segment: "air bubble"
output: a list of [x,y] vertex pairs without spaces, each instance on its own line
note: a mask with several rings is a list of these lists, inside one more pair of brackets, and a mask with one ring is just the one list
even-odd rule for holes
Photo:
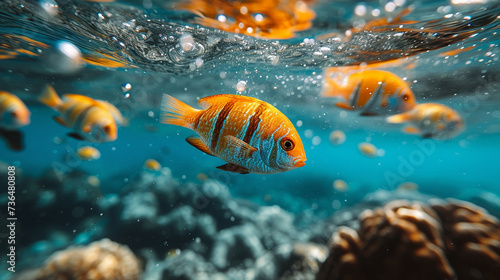
[[70,42],[66,41],[60,41],[55,43],[55,45],[47,51],[45,53],[44,58],[45,64],[52,72],[64,74],[70,74],[75,72],[79,70],[83,67],[83,61],[81,51],[75,45]]
[[127,21],[122,23],[122,26],[126,28],[133,29],[136,27],[136,21],[135,19],[131,19],[133,20]]
[[312,139],[312,144],[315,146],[319,145],[321,142],[321,138],[318,136],[314,136]]
[[362,4],[360,4],[355,7],[354,11],[357,16],[364,16],[366,14],[367,10],[366,6]]
[[393,12],[395,10],[396,6],[393,2],[389,2],[384,6],[386,7],[384,7],[387,12]]
[[264,18],[265,17],[261,14],[255,14],[254,17],[257,22],[261,22]]
[[217,18],[218,21],[221,22],[226,22],[227,19],[225,15],[218,15]]
[[241,92],[245,90],[246,88],[246,81],[239,81],[236,86],[237,91]]
[[194,40],[190,34],[186,34],[182,36],[179,41],[182,48],[185,52],[188,52],[192,50],[195,43]]
[[56,16],[59,12],[58,4],[53,0],[42,0],[38,3],[49,16]]
[[195,66],[198,68],[202,67],[204,63],[203,59],[201,58],[196,58],[195,61]]

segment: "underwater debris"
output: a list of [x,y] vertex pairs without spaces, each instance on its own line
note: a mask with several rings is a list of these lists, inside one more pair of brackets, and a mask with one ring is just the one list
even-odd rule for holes
[[0,128],[10,130],[14,130],[27,125],[30,123],[30,117],[31,113],[21,99],[15,95],[5,91],[0,91]]
[[[328,252],[326,246],[308,242],[298,242],[293,244],[285,265],[281,265],[286,269],[283,273],[280,273],[280,280],[295,279],[313,279],[318,272],[321,265],[326,259]],[[280,251],[283,251],[283,247],[289,247],[289,245],[283,245]]]
[[498,240],[500,233],[500,222],[483,210],[468,203],[454,200],[444,201],[431,199],[431,206],[418,202],[411,203],[405,200],[398,200],[390,202],[383,207],[373,210],[366,210],[359,216],[360,224],[359,231],[342,225],[334,234],[330,242],[330,254],[318,273],[317,279],[429,279],[433,278],[446,279],[497,279],[500,271],[500,244]]
[[[55,119],[58,123],[66,127],[73,129],[75,131],[67,135],[80,140],[85,140],[96,143],[107,142],[113,141],[117,139],[117,124],[120,125],[124,123],[124,119],[119,110],[113,105],[105,101],[99,100],[95,100],[87,96],[74,94],[67,94],[60,98],[52,86],[47,85],[42,93],[39,97],[39,101],[60,113]],[[79,121],[81,119],[86,121]]]
[[460,114],[448,106],[436,103],[425,103],[416,105],[411,111],[388,117],[386,119],[388,123],[405,123],[409,124],[402,131],[413,134],[418,134],[426,138],[433,138],[439,140],[449,140],[457,136],[464,128],[465,124]]
[[88,161],[95,160],[99,159],[101,155],[99,151],[95,148],[90,146],[82,146],[84,147],[80,147],[77,151],[77,155],[80,159]]
[[390,72],[382,70],[364,70],[351,72],[342,70],[342,67],[325,68],[321,94],[322,97],[334,97],[342,99],[336,102],[336,106],[343,109],[350,110],[359,110],[361,115],[383,115],[392,114],[409,111],[414,107],[416,103],[414,95],[408,84],[396,75]]
[[275,0],[271,1],[253,0],[234,1],[222,0],[209,1],[205,0],[188,0],[183,3],[177,4],[175,8],[181,10],[186,10],[194,13],[200,17],[195,19],[195,23],[205,26],[219,29],[230,32],[271,39],[286,39],[294,37],[296,32],[309,29],[312,25],[312,21],[315,17],[315,13],[308,6],[315,1],[307,0],[287,0],[283,1]]
[[340,179],[336,179],[333,183],[333,188],[337,191],[341,192],[345,192],[348,191],[349,187],[349,186],[346,181]]
[[137,280],[141,279],[142,270],[140,262],[127,246],[118,244],[108,239],[104,239],[92,243],[85,247],[79,246],[70,247],[65,250],[57,252],[48,259],[44,267],[39,270],[36,276],[33,280],[59,280],[63,279],[80,280],[86,280],[90,279],[101,280]]
[[418,184],[417,184],[413,182],[403,182],[397,186],[397,191],[418,191]]
[[362,154],[367,157],[375,157],[380,156],[384,153],[383,150],[378,149],[377,147],[370,143],[366,142],[363,142],[358,144],[358,148],[361,153]]
[[335,146],[340,145],[344,143],[346,139],[346,136],[344,132],[340,130],[335,130],[330,133],[329,138],[330,142]]
[[216,168],[242,174],[252,173],[263,174],[270,174],[282,172],[304,166],[306,158],[302,142],[298,133],[288,118],[273,106],[260,100],[250,97],[228,94],[209,96],[200,99],[198,103],[204,110],[195,109],[165,93],[162,103],[163,116],[161,123],[183,126],[191,129],[200,135],[188,137],[186,141],[193,146],[209,155],[216,156],[229,163]]

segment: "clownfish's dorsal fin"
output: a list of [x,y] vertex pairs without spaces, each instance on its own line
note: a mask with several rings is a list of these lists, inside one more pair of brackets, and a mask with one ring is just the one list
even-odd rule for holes
[[236,101],[257,102],[262,102],[259,100],[254,98],[241,95],[223,94],[220,94],[216,95],[204,97],[198,100],[198,105],[204,109],[208,108],[209,107],[215,103],[225,103],[231,101]]

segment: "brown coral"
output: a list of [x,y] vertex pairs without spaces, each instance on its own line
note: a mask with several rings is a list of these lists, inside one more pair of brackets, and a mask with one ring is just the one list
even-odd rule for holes
[[340,227],[331,240],[330,247],[331,252],[316,278],[318,279],[480,279],[497,279],[500,274],[500,223],[481,209],[461,202],[443,203],[433,203],[432,208],[422,204],[405,201],[393,201],[382,208],[364,211],[360,216],[360,228],[358,232],[346,227]]
[[63,251],[57,252],[49,258],[45,266],[39,270],[37,277],[34,279],[41,280],[119,280],[133,280],[140,279],[141,273],[141,267],[139,261],[131,251],[126,247],[111,241],[108,238],[92,243],[85,247],[71,247]]
[[500,279],[500,224],[499,220],[492,216],[485,213],[485,210],[471,203],[461,201],[453,200],[452,203],[446,204],[441,201],[431,201],[432,208],[441,218],[444,231],[444,239],[449,260],[459,279],[487,279],[496,280]]

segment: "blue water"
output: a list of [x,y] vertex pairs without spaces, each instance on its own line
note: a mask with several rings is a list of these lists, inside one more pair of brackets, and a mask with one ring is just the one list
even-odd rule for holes
[[[57,40],[70,41],[85,54],[107,54],[124,63],[121,67],[106,67],[87,64],[72,74],[54,73],[44,56],[20,54],[14,58],[0,60],[0,89],[16,94],[23,99],[31,111],[31,124],[20,129],[25,137],[25,150],[18,152],[10,150],[0,141],[0,161],[18,167],[20,177],[39,178],[54,168],[63,177],[76,170],[95,176],[100,180],[100,191],[106,195],[118,194],[143,172],[146,159],[154,159],[171,170],[173,178],[182,183],[200,183],[199,173],[225,184],[234,198],[264,206],[276,205],[293,215],[308,213],[317,218],[326,218],[341,209],[347,209],[378,190],[395,191],[401,182],[415,182],[420,193],[443,198],[453,197],[468,200],[481,193],[500,197],[500,83],[498,19],[488,22],[463,39],[442,42],[446,32],[436,31],[436,35],[425,40],[394,39],[397,30],[378,34],[386,39],[375,39],[363,31],[350,41],[337,42],[318,39],[310,45],[304,43],[304,39],[335,32],[342,34],[361,18],[353,14],[355,2],[330,3],[321,2],[312,8],[318,13],[312,29],[297,34],[295,38],[287,40],[259,39],[208,29],[192,24],[185,12],[174,12],[161,1],[128,1],[117,1],[111,4],[95,4],[82,1],[59,1],[60,17],[50,18],[35,14],[37,1],[6,1],[0,5],[0,34],[24,36],[48,45],[47,49],[31,45],[26,41],[17,42],[16,49],[49,52]],[[216,94],[240,94],[255,97],[274,105],[290,119],[301,136],[307,157],[306,165],[301,168],[273,175],[233,174],[214,168],[225,163],[220,159],[209,156],[190,146],[184,139],[194,133],[187,129],[158,123],[161,96],[165,92],[195,107],[198,98]],[[465,131],[446,142],[402,133],[399,125],[387,124],[384,116],[364,117],[355,112],[346,112],[334,106],[333,101],[319,97],[324,67],[343,66],[365,62],[386,61],[399,58],[398,62],[385,69],[407,79],[419,103],[434,102],[450,106],[462,115],[466,124]],[[37,102],[36,98],[46,83],[53,84],[59,94],[74,93],[107,100],[116,105],[129,121],[129,125],[119,128],[117,141],[98,144],[83,142],[67,137],[68,130],[52,120],[55,112]],[[452,5],[447,1],[406,1],[402,8],[414,5],[414,11],[406,17],[424,24],[437,19],[441,26],[453,27],[467,15],[498,15],[500,9],[494,0],[486,4],[490,9],[476,11],[477,5]],[[168,53],[176,49],[178,38],[185,33],[192,34],[194,39],[206,47],[203,53],[181,57],[177,61]],[[170,41],[142,41],[124,31],[122,23],[134,18],[157,38],[172,32]],[[87,162],[80,160],[75,151],[86,144],[96,147],[101,153],[101,159]],[[369,142],[385,152],[382,156],[370,158],[359,152],[358,143]],[[332,130],[342,130],[346,135],[346,142],[335,147],[328,139]],[[324,46],[336,50],[341,45],[341,49],[324,59],[313,56],[314,50]],[[333,189],[333,181],[341,178],[349,185],[346,192]],[[368,7],[381,8],[385,16],[395,16],[383,11],[385,1],[364,1]],[[95,20],[97,12],[114,14],[104,21]],[[239,81],[246,81],[246,89],[238,93],[236,86]],[[468,47],[472,49],[448,56],[446,52]],[[122,87],[127,82],[133,86],[125,95]],[[276,64],[268,57],[282,55]],[[366,54],[369,49],[376,49],[378,53]],[[0,43],[12,42],[3,36]],[[24,187],[18,184],[18,196]]]

